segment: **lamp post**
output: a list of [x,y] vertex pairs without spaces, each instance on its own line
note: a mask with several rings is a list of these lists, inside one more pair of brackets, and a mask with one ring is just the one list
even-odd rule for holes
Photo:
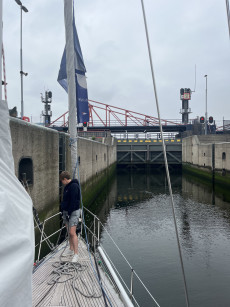
[[206,78],[206,97],[205,102],[206,100],[205,106],[206,104],[205,115],[205,135],[207,135],[207,120],[208,122],[207,117],[207,75],[203,76]]
[[22,12],[23,10],[26,14],[28,11],[28,9],[24,6],[23,6],[21,1],[19,0],[15,0],[15,1],[20,7],[21,12],[20,21],[20,69],[21,87],[21,119],[23,118],[24,114],[24,110],[23,93],[23,75],[27,76],[29,74],[24,72],[23,71],[23,67],[22,50]]

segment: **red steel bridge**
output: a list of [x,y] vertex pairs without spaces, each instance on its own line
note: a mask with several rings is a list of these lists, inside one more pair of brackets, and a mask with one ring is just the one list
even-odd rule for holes
[[[89,100],[89,121],[87,127],[87,131],[103,131],[108,130],[113,133],[117,133],[125,131],[128,132],[158,132],[160,131],[158,118],[144,114],[132,111],[122,108],[113,106],[100,102],[92,100]],[[167,120],[163,119],[161,120],[164,132],[181,132],[186,130],[189,125],[182,124],[181,120]],[[65,127],[68,127],[68,110],[48,126],[59,130],[66,129]],[[79,130],[83,130],[83,126],[79,126]]]

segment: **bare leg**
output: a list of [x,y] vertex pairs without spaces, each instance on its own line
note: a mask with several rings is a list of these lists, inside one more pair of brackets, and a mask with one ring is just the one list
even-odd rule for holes
[[[69,232],[69,237],[68,235],[69,240],[69,244],[70,250],[72,250],[73,252],[74,249],[70,234]],[[67,223],[66,225],[67,231],[70,232],[69,225]]]
[[70,227],[69,233],[70,241],[72,245],[72,248],[71,247],[71,246],[69,247],[74,250],[74,254],[78,254],[78,238],[76,234],[76,226],[71,226],[73,227]]

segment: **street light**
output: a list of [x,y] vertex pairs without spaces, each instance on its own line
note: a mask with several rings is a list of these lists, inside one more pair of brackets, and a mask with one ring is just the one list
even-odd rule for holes
[[206,104],[205,119],[205,135],[207,135],[207,75],[203,76],[206,78]]
[[20,68],[21,86],[21,119],[23,118],[24,114],[24,110],[23,93],[23,75],[27,76],[29,74],[24,72],[23,73],[23,68],[22,51],[22,12],[23,10],[26,14],[28,11],[28,9],[24,6],[23,6],[21,1],[19,0],[15,0],[15,2],[19,5],[21,10],[20,27]]

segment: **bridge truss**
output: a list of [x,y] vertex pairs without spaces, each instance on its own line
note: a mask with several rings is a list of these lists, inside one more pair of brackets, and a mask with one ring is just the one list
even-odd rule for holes
[[[89,130],[99,129],[97,130],[115,127],[159,127],[159,122],[158,118],[148,115],[136,112],[122,108],[113,106],[100,102],[92,100],[89,100],[89,119],[88,128],[94,128]],[[63,127],[68,127],[68,112],[66,112],[50,124],[50,127],[58,126]],[[163,126],[184,126],[180,120],[168,120],[162,119],[161,121]]]

